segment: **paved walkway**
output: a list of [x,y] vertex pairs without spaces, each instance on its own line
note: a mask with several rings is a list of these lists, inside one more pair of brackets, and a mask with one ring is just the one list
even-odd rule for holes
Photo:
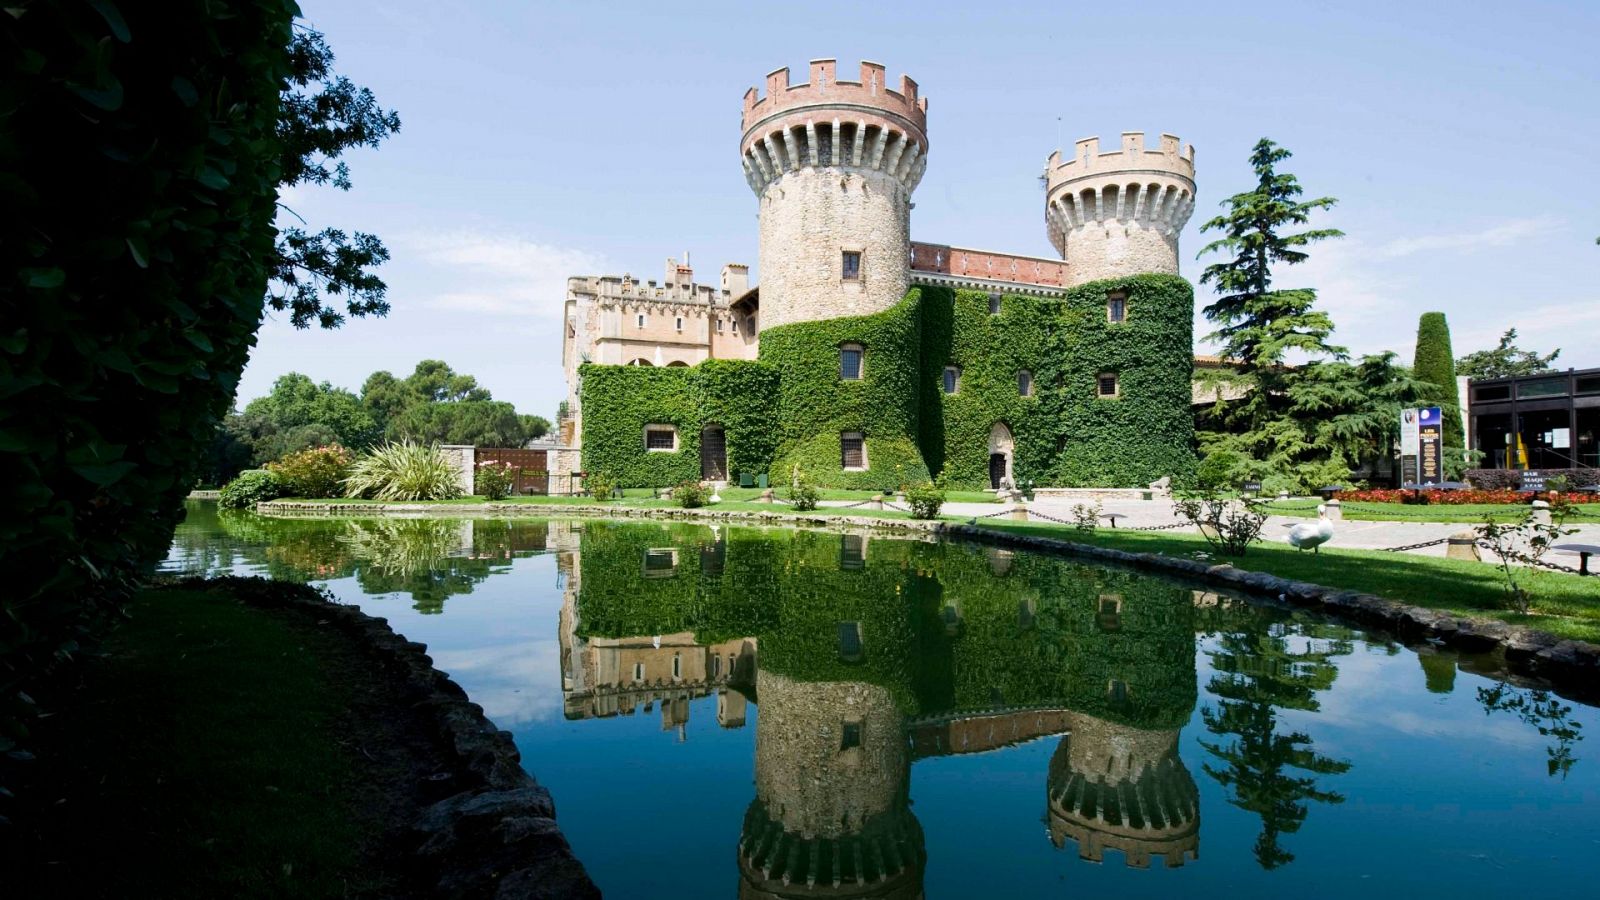
[[[1335,523],[1335,534],[1328,546],[1364,549],[1382,549],[1438,540],[1473,527],[1472,523],[1445,523],[1414,521],[1377,522],[1344,520]],[[1130,528],[1169,525],[1181,521],[1173,512],[1171,502],[1166,500],[1105,499],[1101,501],[1102,512],[1118,514],[1117,528]],[[1031,510],[1070,521],[1074,505],[1093,502],[1072,498],[1042,498],[1028,505]],[[1307,518],[1271,515],[1263,531],[1263,541],[1286,544],[1289,527],[1313,520]],[[944,514],[975,517],[989,516],[1001,508],[995,504],[951,502],[943,507]],[[1600,544],[1600,522],[1591,521],[1577,527],[1579,532],[1562,539],[1562,543]],[[1578,563],[1578,555],[1552,550],[1546,558],[1549,562],[1572,566]],[[1440,544],[1404,552],[1437,557],[1445,557],[1446,545]],[[843,501],[824,501],[821,506],[836,507],[850,505]],[[1178,533],[1193,533],[1193,528],[1173,529]],[[1591,559],[1591,565],[1600,565],[1600,559]],[[1103,519],[1100,527],[1111,527]]]

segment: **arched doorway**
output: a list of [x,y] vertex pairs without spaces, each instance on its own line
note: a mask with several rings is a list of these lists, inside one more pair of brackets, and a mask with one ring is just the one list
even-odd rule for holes
[[705,427],[702,432],[700,445],[701,475],[702,480],[713,481],[727,481],[726,442],[723,426],[713,424]]
[[1003,480],[1013,485],[1012,462],[1014,446],[1013,436],[1008,427],[1002,422],[996,422],[992,427],[989,439],[989,477],[992,489],[1000,488]]

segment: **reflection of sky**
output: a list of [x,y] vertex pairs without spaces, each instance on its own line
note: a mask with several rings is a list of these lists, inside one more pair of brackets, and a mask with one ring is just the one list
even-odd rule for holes
[[[1306,732],[1318,753],[1352,763],[1344,774],[1317,776],[1319,788],[1345,795],[1342,805],[1312,803],[1301,831],[1279,837],[1296,860],[1277,871],[1262,871],[1251,856],[1261,820],[1233,806],[1203,767],[1212,758],[1199,742],[1214,742],[1197,711],[1180,736],[1180,752],[1201,794],[1199,859],[1169,871],[1156,856],[1149,870],[1129,870],[1115,851],[1100,865],[1078,861],[1075,845],[1053,849],[1045,824],[1047,767],[1060,739],[1048,738],[990,753],[918,761],[911,774],[912,811],[926,834],[928,898],[1084,896],[1214,897],[1489,896],[1534,890],[1542,897],[1596,896],[1590,874],[1600,843],[1600,720],[1591,708],[1574,705],[1587,739],[1574,746],[1578,762],[1565,780],[1546,775],[1545,738],[1507,712],[1486,715],[1475,694],[1489,679],[1459,671],[1451,694],[1428,693],[1416,654],[1357,641],[1351,654],[1334,658],[1339,678],[1318,697],[1320,712],[1280,711],[1279,732]],[[568,722],[561,712],[555,555],[525,556],[445,604],[442,615],[420,615],[405,594],[365,595],[353,577],[325,583],[336,597],[389,620],[397,631],[429,645],[429,652],[502,727],[513,730],[527,766],[554,794],[563,830],[608,897],[733,897],[737,890],[736,848],[745,811],[753,798],[755,705],[742,729],[719,728],[712,696],[692,702],[684,739],[661,728],[660,707],[615,718]],[[1196,645],[1200,705],[1217,702],[1205,689],[1211,675],[1208,636]]]

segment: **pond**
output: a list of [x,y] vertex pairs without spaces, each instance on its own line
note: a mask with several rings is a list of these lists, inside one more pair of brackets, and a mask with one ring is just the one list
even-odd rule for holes
[[1465,658],[1443,648],[1413,649],[1313,615],[1244,601],[1162,578],[998,548],[824,532],[585,520],[286,520],[228,513],[194,502],[163,568],[171,572],[260,574],[315,583],[420,641],[500,727],[513,731],[527,767],[555,796],[561,828],[608,897],[962,898],[984,896],[1349,896],[1359,892],[1458,897],[1536,890],[1541,897],[1588,896],[1600,834],[1600,762],[1585,751],[1599,717],[1593,707],[1495,679],[1493,658]]

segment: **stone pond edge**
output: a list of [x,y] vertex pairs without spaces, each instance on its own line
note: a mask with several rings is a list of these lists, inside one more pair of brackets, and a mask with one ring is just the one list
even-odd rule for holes
[[374,652],[400,684],[399,694],[431,724],[434,735],[443,741],[452,770],[448,774],[456,784],[472,785],[424,808],[408,827],[407,839],[428,877],[435,880],[433,896],[456,898],[516,897],[597,898],[601,896],[556,823],[553,797],[522,766],[511,732],[500,730],[449,676],[436,668],[423,643],[410,641],[393,630],[385,618],[372,616],[352,605],[341,604],[309,585],[250,578],[193,579],[195,585],[225,590],[252,606],[298,609],[328,623]]
[[439,504],[351,504],[285,501],[259,503],[257,513],[274,516],[395,516],[460,517],[464,515],[523,515],[661,519],[869,530],[961,538],[989,544],[1104,560],[1275,599],[1318,610],[1364,625],[1381,628],[1411,640],[1435,640],[1474,654],[1502,650],[1508,670],[1591,694],[1600,688],[1600,645],[1570,639],[1493,619],[1458,615],[1406,604],[1369,594],[1283,578],[1275,575],[1157,554],[1125,551],[1049,537],[991,530],[954,522],[786,512],[589,505],[552,505],[519,503]]

